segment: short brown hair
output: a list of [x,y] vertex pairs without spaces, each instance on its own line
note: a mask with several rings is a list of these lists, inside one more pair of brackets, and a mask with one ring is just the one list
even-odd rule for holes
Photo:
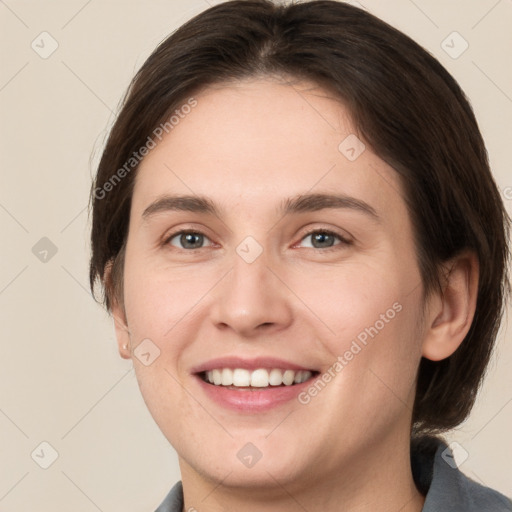
[[[417,258],[426,297],[439,283],[440,265],[464,250],[474,250],[480,263],[476,314],[468,334],[456,352],[440,362],[421,359],[413,415],[414,432],[431,432],[447,430],[460,424],[470,412],[492,351],[503,312],[505,295],[510,287],[507,272],[509,219],[489,167],[486,150],[471,107],[461,88],[440,63],[410,38],[362,9],[335,1],[309,1],[283,6],[264,0],[232,0],[208,9],[186,23],[159,45],[135,76],[127,92],[123,106],[108,138],[91,191],[92,220],[92,252],[90,264],[90,284],[92,292],[98,277],[104,286],[103,303],[110,312],[113,299],[123,304],[123,268],[136,164],[117,181],[111,181],[114,175],[148,139],[149,135],[192,95],[213,84],[259,76],[287,76],[316,83],[334,93],[348,109],[358,133],[372,151],[399,173],[413,225]],[[109,280],[105,269],[113,264]]]

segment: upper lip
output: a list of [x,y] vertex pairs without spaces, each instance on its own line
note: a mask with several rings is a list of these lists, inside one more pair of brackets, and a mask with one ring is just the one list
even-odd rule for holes
[[250,370],[254,370],[262,368],[269,369],[289,369],[297,371],[302,370],[317,371],[312,368],[303,366],[289,361],[273,357],[260,357],[248,359],[234,356],[228,356],[224,357],[212,359],[192,368],[191,373],[199,373],[215,369],[228,368],[234,369],[239,368]]

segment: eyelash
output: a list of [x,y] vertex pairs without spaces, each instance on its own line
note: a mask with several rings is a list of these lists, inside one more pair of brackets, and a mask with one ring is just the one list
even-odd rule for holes
[[[301,241],[311,235],[319,233],[337,238],[341,242],[330,247],[322,248],[308,247],[316,251],[327,252],[337,250],[342,246],[348,246],[352,245],[352,242],[343,237],[339,234],[333,231],[326,229],[313,229],[302,236]],[[184,229],[173,233],[164,239],[163,246],[169,246],[171,240],[179,235],[188,234],[200,235],[209,240],[209,236],[198,230],[188,230]],[[175,248],[182,251],[191,252],[196,249]],[[199,249],[203,249],[206,247],[200,247]]]
[[323,248],[319,248],[311,247],[311,249],[324,252],[339,250],[342,247],[346,247],[352,245],[352,242],[339,234],[335,232],[328,229],[312,229],[306,233],[302,236],[301,241],[310,236],[314,234],[320,233],[325,235],[332,236],[338,239],[340,243],[334,245],[330,247]]

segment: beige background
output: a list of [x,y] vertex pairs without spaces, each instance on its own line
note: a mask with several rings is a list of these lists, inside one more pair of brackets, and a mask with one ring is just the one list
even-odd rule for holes
[[[149,415],[138,390],[131,363],[118,357],[111,320],[92,299],[88,287],[89,225],[87,205],[90,182],[104,139],[129,80],[160,40],[193,15],[209,6],[204,0],[129,0],[52,0],[40,1],[0,0],[1,59],[0,84],[1,156],[0,221],[2,235],[0,278],[1,343],[0,402],[0,512],[34,511],[153,511],[180,475],[176,455]],[[394,0],[390,1],[362,0],[362,4],[370,11],[407,33],[440,59],[461,84],[474,105],[488,148],[494,173],[511,212],[512,201],[512,177],[510,169],[510,142],[512,138],[512,0]],[[512,343],[512,331],[503,329],[489,375],[471,419],[452,436],[470,455],[460,467],[472,478],[512,495]],[[469,43],[469,48],[455,60],[440,45],[455,30]],[[51,240],[58,252],[43,263],[32,251],[43,236]],[[50,36],[38,36],[45,30],[58,42],[58,49],[45,60],[31,48],[32,40],[39,52],[51,50]],[[51,450],[41,442],[47,441],[59,455],[47,470],[38,465],[50,461]],[[463,40],[455,38],[453,45],[459,51]]]

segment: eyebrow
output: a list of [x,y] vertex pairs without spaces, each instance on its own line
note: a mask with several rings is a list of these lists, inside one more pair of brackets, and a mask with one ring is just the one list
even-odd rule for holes
[[[370,205],[364,201],[350,196],[335,194],[317,194],[304,194],[283,200],[278,211],[283,215],[316,211],[324,209],[348,209],[362,212],[377,221],[381,220],[375,209]],[[153,202],[146,208],[142,214],[143,221],[147,221],[156,214],[169,211],[185,211],[213,215],[221,218],[221,212],[210,199],[202,196],[188,195],[180,196],[164,195]]]
[[159,213],[169,211],[187,211],[212,215],[219,216],[219,212],[212,201],[207,198],[199,196],[176,196],[166,195],[157,199],[146,208],[142,214],[143,221],[147,221],[151,217]]
[[284,201],[281,208],[283,214],[307,212],[316,211],[324,209],[349,209],[358,211],[366,214],[376,220],[380,219],[375,209],[370,205],[364,201],[356,198],[345,195],[327,194],[307,194],[297,196],[293,198],[289,198]]

